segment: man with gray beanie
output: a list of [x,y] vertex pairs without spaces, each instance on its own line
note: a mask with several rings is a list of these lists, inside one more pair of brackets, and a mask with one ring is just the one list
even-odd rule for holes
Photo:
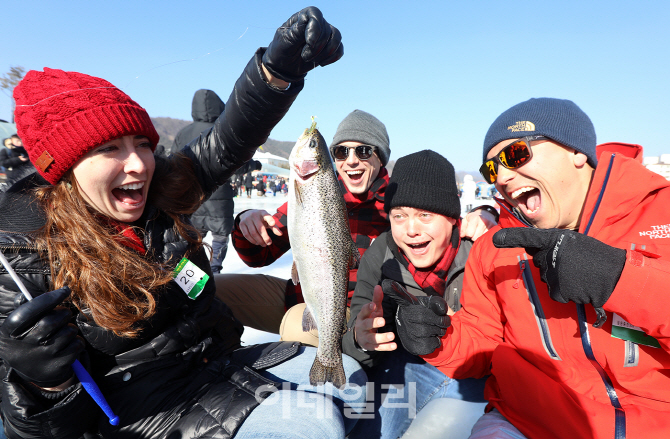
[[[374,116],[364,111],[354,110],[342,120],[337,129],[330,147],[331,154],[334,159],[349,217],[350,233],[362,256],[375,238],[388,228],[387,214],[384,210],[384,197],[388,183],[389,176],[385,167],[391,154],[389,135],[384,124]],[[243,324],[268,332],[281,333],[284,340],[295,340],[314,345],[318,343],[317,333],[303,333],[301,321],[304,303],[299,286],[295,286],[292,281],[265,275],[226,274],[214,276],[217,283],[217,294],[232,310],[235,315]],[[261,267],[270,265],[290,249],[286,217],[288,203],[284,203],[273,216],[264,210],[246,210],[237,216],[231,237],[233,245],[241,259],[250,267]],[[484,232],[494,221],[480,211],[472,214],[470,231],[475,237]],[[349,301],[355,288],[358,270],[352,269],[349,278]]]
[[[596,148],[596,133],[588,116],[572,101],[542,98],[525,101],[503,112],[490,127],[484,141],[482,174],[502,194],[500,224],[474,244],[467,263],[460,311],[453,316],[437,350],[422,357],[450,377],[480,377],[490,374],[485,391],[489,410],[473,427],[471,438],[537,438],[556,437],[585,438],[670,437],[670,331],[667,314],[670,298],[666,291],[670,265],[670,183],[633,159],[638,145],[604,144]],[[407,320],[399,320],[411,332],[423,319]]]

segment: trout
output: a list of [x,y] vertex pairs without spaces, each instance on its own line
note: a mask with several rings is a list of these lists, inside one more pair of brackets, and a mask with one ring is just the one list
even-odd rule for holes
[[357,266],[360,255],[351,237],[345,202],[340,190],[335,170],[325,141],[313,122],[310,128],[305,130],[292,149],[289,159],[290,175],[288,199],[288,229],[293,258],[291,274],[294,285],[300,283],[306,307],[302,323],[303,331],[318,329],[319,341],[316,358],[310,371],[310,381],[312,385],[328,382],[341,389],[346,382],[342,361],[341,337],[346,328],[346,308],[348,288],[349,269]]

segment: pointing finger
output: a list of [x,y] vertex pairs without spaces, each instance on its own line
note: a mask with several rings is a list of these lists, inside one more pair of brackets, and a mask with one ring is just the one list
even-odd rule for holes
[[535,249],[540,250],[548,248],[552,246],[556,238],[557,233],[566,233],[558,229],[537,229],[529,227],[521,227],[515,228],[502,229],[494,234],[492,240],[494,245],[498,248],[507,248],[522,247],[528,249]]
[[264,212],[267,214],[263,215],[263,220],[268,227],[274,227],[276,224],[275,220],[273,216],[268,214],[267,212],[263,211]]

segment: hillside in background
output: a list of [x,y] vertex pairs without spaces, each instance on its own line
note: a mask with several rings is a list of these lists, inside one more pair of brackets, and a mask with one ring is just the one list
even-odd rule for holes
[[285,141],[280,141],[269,139],[263,146],[262,151],[269,153],[288,159],[295,142]]
[[[191,123],[192,122],[179,119],[175,119],[167,117],[152,117],[151,119],[160,137],[159,144],[163,145],[166,148],[170,148],[176,135],[182,128]],[[290,152],[293,147],[295,142],[272,140],[274,139],[269,139],[263,146],[263,151],[269,153],[288,159]]]
[[192,122],[179,119],[175,119],[167,117],[152,117],[151,119],[160,137],[159,144],[163,145],[166,149],[170,148],[176,135],[182,128],[191,123]]

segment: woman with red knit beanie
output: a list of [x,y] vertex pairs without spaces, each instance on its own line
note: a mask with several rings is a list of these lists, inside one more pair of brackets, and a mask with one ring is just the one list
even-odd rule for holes
[[[8,438],[111,438],[294,437],[296,430],[310,437],[344,437],[356,421],[344,417],[343,399],[354,402],[365,400],[362,390],[352,397],[326,385],[326,395],[309,386],[299,392],[296,388],[307,381],[315,350],[284,342],[240,348],[241,325],[215,296],[215,285],[201,238],[188,219],[206,197],[250,159],[294,101],[309,70],[337,61],[344,54],[339,31],[326,22],[317,8],[307,8],[295,14],[277,30],[270,46],[258,50],[236,83],[225,110],[212,129],[170,158],[153,157],[159,137],[146,111],[110,82],[84,74],[53,69],[30,71],[14,90],[17,129],[37,173],[16,182],[0,199],[0,250],[34,299],[27,301],[8,269],[0,266],[0,368],[4,430]],[[76,377],[71,365],[77,360],[88,370],[120,422],[112,426]],[[348,380],[363,385],[366,376],[351,358],[344,362]]]

